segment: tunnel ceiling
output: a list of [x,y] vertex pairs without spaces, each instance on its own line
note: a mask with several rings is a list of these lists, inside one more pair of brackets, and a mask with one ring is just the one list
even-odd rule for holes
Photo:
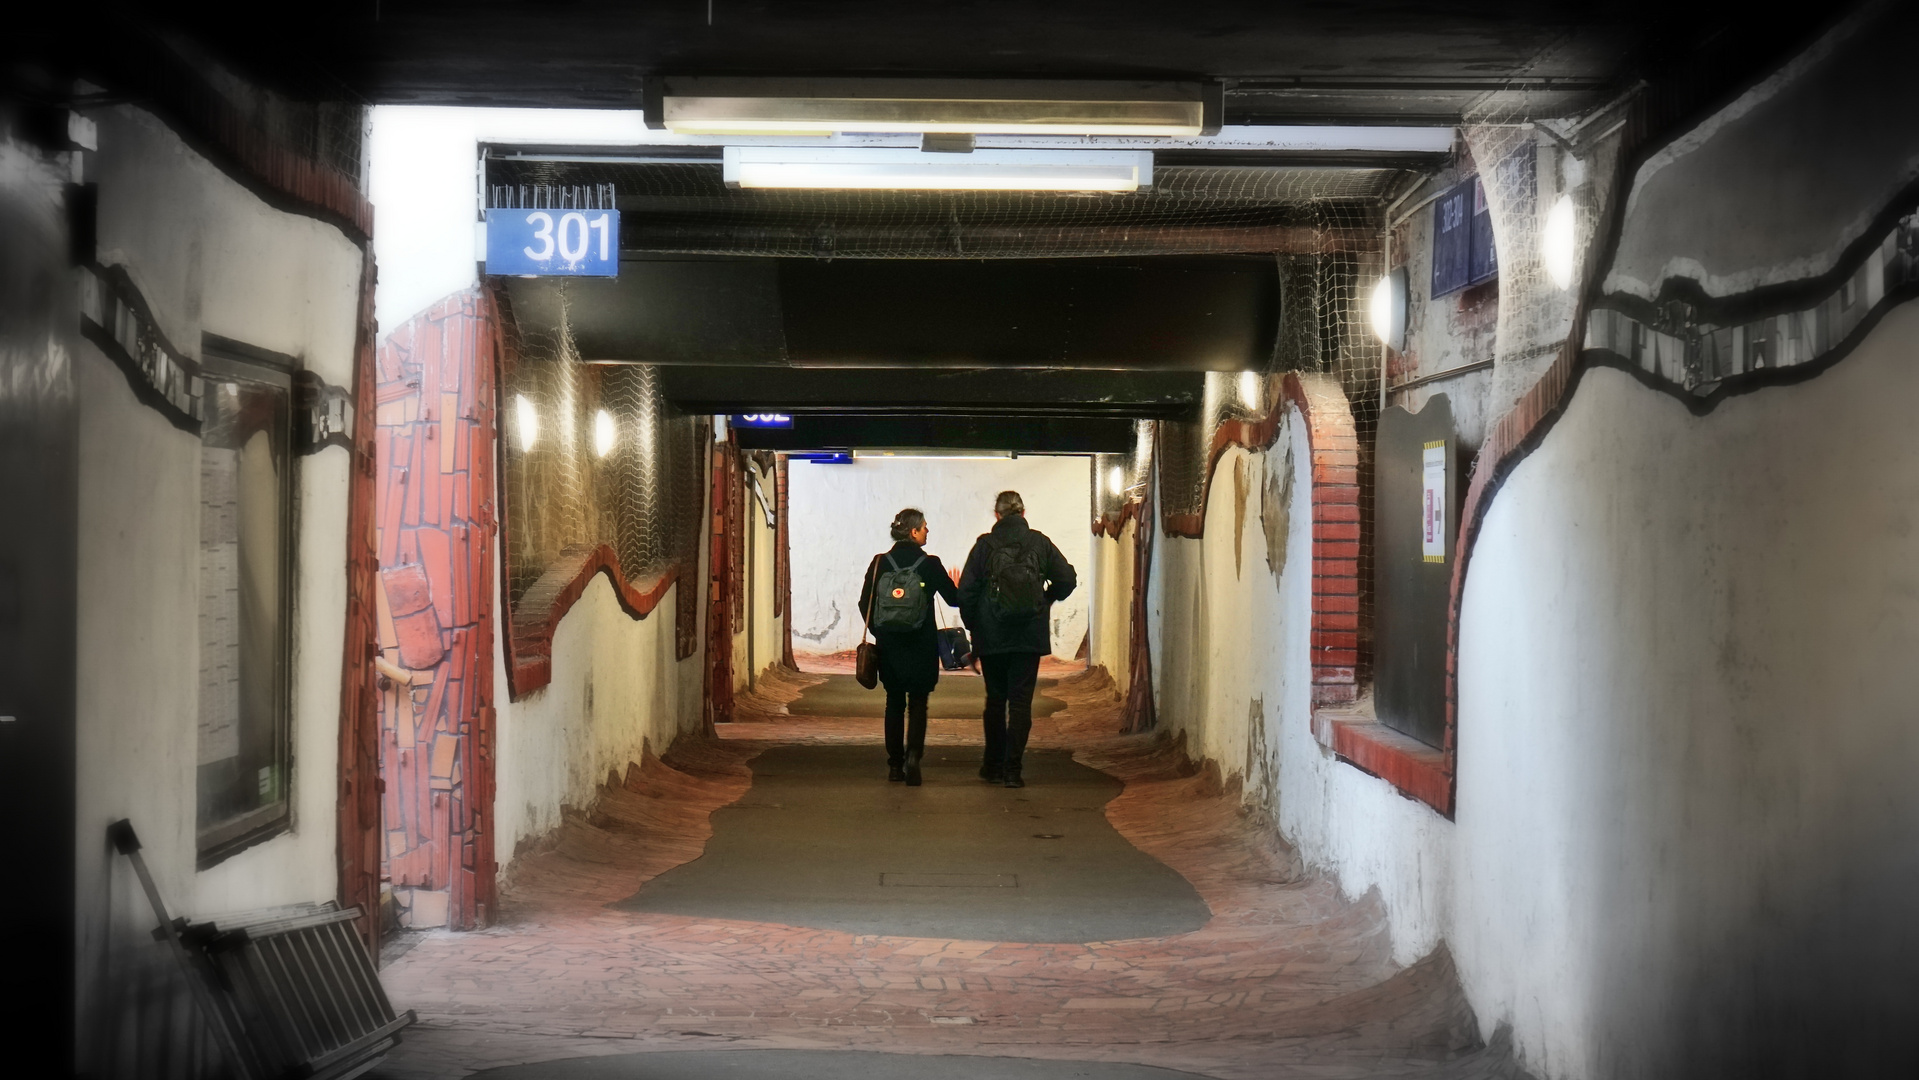
[[[126,5],[160,29],[187,32],[260,81],[300,95],[386,103],[634,107],[644,78],[656,74],[1137,78],[1218,78],[1224,80],[1227,123],[1358,122],[1455,122],[1473,111],[1567,115],[1638,79],[1692,64],[1701,45],[1736,40],[1734,65],[1693,72],[1694,77],[1734,82],[1837,13],[1813,4],[1765,11],[1720,0],[1630,0],[1585,4],[1538,0],[1347,0],[1337,3],[1195,5],[1003,0],[885,6],[836,0],[789,4],[770,0],[684,0],[670,5],[601,0],[537,3],[520,0],[372,0],[314,10],[290,33],[286,11],[273,6],[174,3]],[[91,7],[46,12],[56,36],[83,18],[97,32]]]

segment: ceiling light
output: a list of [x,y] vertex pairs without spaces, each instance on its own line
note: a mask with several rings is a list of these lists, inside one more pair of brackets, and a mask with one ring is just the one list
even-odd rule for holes
[[516,396],[515,408],[517,432],[521,451],[529,451],[537,441],[539,430],[538,415],[535,406],[524,394]]
[[601,409],[596,412],[594,426],[594,443],[597,456],[604,458],[613,450],[617,442],[617,429],[614,419],[607,410]]
[[[769,78],[667,77],[647,97],[648,124],[684,135],[831,135],[837,133],[964,133],[1074,135],[1198,136],[1209,128],[1203,83],[1123,83],[1056,81],[792,79]],[[1209,125],[1217,129],[1216,109]]]
[[1377,280],[1369,299],[1369,323],[1376,337],[1394,351],[1404,351],[1407,316],[1407,275],[1403,266]]
[[1575,274],[1577,251],[1576,210],[1570,195],[1561,195],[1549,211],[1541,235],[1541,259],[1550,278],[1560,290],[1571,288]]
[[723,177],[728,187],[776,189],[1068,191],[1131,192],[1152,186],[1152,153],[1144,151],[982,150],[967,154],[928,153],[913,149],[756,147],[730,146],[724,148]]

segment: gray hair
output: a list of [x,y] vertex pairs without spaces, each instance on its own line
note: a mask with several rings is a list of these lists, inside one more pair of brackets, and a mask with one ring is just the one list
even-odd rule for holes
[[908,508],[900,511],[895,517],[890,527],[891,538],[896,542],[904,542],[911,539],[911,534],[924,525],[925,519],[921,511],[914,508]]
[[1011,490],[999,492],[995,501],[994,512],[1002,517],[1010,515],[1023,515],[1025,509],[1023,501],[1019,493]]

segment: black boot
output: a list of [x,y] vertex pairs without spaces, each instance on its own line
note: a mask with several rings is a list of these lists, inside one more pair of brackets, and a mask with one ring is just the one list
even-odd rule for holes
[[1003,770],[1000,763],[990,760],[983,763],[978,773],[981,780],[993,784],[1003,783]]
[[921,761],[921,754],[909,754],[905,760],[904,773],[904,779],[907,786],[921,786],[922,782]]
[[1007,788],[1021,788],[1025,786],[1022,776],[1022,764],[1017,762],[1009,762],[1003,767],[1003,785]]
[[899,762],[889,761],[888,770],[888,780],[891,782],[898,782],[907,780],[907,772]]

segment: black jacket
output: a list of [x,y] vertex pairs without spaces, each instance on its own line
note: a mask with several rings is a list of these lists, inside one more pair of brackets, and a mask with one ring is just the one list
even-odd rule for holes
[[[1030,528],[1022,514],[1002,517],[990,532],[979,537],[969,555],[959,583],[960,606],[965,623],[972,632],[975,655],[1018,653],[1048,654],[1052,651],[1050,605],[1068,597],[1078,585],[1075,570],[1046,535]],[[988,590],[987,562],[992,546],[1023,543],[1044,545],[1046,573],[1045,601],[1037,618],[1027,619],[1010,626],[1000,626],[984,600]]]
[[[888,689],[927,693],[937,685],[940,668],[937,651],[937,626],[934,597],[928,596],[927,618],[920,627],[909,631],[872,630],[873,638],[881,645],[880,679]],[[955,607],[959,606],[959,593],[940,559],[910,541],[901,541],[871,561],[861,585],[859,611],[870,628],[874,582],[888,554],[902,570],[924,556],[918,572],[925,587]]]

